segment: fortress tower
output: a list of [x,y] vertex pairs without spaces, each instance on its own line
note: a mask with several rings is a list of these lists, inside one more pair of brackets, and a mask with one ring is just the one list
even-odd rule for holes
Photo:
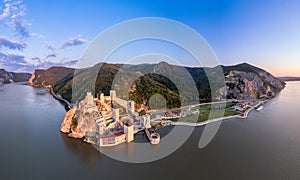
[[93,106],[94,104],[94,98],[92,94],[90,93],[92,92],[87,92],[87,97],[86,95],[87,101],[87,105],[89,106]]
[[116,91],[115,90],[111,90],[110,93],[111,100],[112,102],[116,100]]
[[124,130],[126,141],[129,142],[134,141],[134,125],[126,124],[124,126]]
[[120,118],[119,120],[119,108],[112,108],[112,117],[115,121],[119,122]]
[[130,101],[126,102],[129,103],[127,105],[128,111],[132,113],[135,112],[135,105],[134,101]]

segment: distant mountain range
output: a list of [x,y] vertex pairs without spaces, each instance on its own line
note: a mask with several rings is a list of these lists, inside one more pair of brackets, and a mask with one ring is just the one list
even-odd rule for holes
[[[179,107],[182,100],[190,101],[205,102],[212,100],[214,98],[223,99],[227,98],[234,99],[255,99],[267,95],[274,95],[285,87],[285,83],[264,70],[246,63],[240,64],[233,66],[218,66],[213,68],[205,67],[185,67],[173,65],[163,62],[156,64],[151,64],[129,65],[101,63],[89,68],[76,70],[71,68],[59,67],[55,67],[45,70],[35,70],[29,82],[32,86],[41,87],[53,87],[54,91],[66,99],[74,102],[79,101],[84,98],[86,92],[93,89],[91,75],[97,76],[95,83],[95,92],[101,91],[108,95],[111,88],[115,89],[120,97],[133,100],[137,103],[138,108],[149,107],[149,98],[156,94],[160,94],[166,99],[168,107]],[[195,86],[198,92],[199,98],[195,98],[194,94],[190,89]],[[72,90],[73,82],[76,82],[78,92],[73,93],[72,98]],[[212,76],[221,69],[223,71],[221,75]],[[211,92],[211,86],[218,90],[215,92]],[[209,81],[208,75],[215,77]],[[217,96],[212,97],[212,93],[216,93]],[[125,92],[123,87],[127,87]]]
[[27,82],[31,76],[31,74],[29,73],[20,73],[8,72],[3,69],[0,69],[0,85],[5,83],[22,82]]
[[279,79],[283,81],[300,81],[300,77],[294,77],[286,76],[284,77],[276,77]]

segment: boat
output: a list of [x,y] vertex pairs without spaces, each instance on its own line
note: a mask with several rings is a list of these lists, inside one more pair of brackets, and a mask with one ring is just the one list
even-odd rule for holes
[[158,133],[153,129],[145,129],[146,134],[151,144],[159,144],[160,140],[160,134]]
[[261,105],[255,108],[258,112],[259,111],[263,109],[263,106]]
[[161,125],[165,127],[166,126],[170,126],[172,124],[168,121],[161,121]]

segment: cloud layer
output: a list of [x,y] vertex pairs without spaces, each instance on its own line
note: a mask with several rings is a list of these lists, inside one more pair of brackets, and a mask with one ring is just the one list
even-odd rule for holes
[[21,55],[15,54],[5,54],[0,52],[0,62],[7,64],[26,64],[27,62],[25,61],[25,57]]
[[18,50],[22,51],[26,46],[26,44],[22,42],[18,42],[13,40],[9,40],[7,37],[1,36],[0,37],[0,48],[3,47],[5,47],[12,50]]
[[[45,55],[30,57],[26,56],[25,52],[26,48],[30,45],[28,41],[31,38],[37,38],[45,41],[41,43],[49,42],[46,37],[40,34],[33,32],[29,32],[28,28],[30,24],[26,19],[26,8],[22,0],[3,0],[3,3],[0,3],[0,68],[4,68],[10,71],[22,71],[31,72],[35,69],[46,69],[52,66],[72,66],[76,64],[79,60],[70,60],[70,58],[63,57],[64,50],[76,46],[82,45],[89,42],[80,35],[74,37],[66,40],[59,46],[55,46],[51,44],[46,45],[47,52],[42,53]],[[1,28],[7,28],[8,31],[3,34]]]

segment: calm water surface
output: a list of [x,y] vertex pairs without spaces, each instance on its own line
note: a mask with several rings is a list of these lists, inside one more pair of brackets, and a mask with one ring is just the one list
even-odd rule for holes
[[[291,82],[277,97],[266,104],[261,112],[252,111],[247,119],[234,119],[223,122],[217,134],[209,145],[203,149],[198,149],[199,139],[203,131],[203,127],[196,128],[189,140],[180,148],[171,155],[161,160],[145,164],[130,164],[117,161],[99,153],[90,145],[74,139],[69,138],[59,132],[60,124],[65,112],[64,107],[49,94],[41,95],[35,94],[40,90],[27,86],[14,84],[0,86],[0,179],[112,179],[222,179],[300,179],[300,82]],[[162,129],[160,133],[165,134],[171,129]],[[138,136],[139,140],[144,138]]]

